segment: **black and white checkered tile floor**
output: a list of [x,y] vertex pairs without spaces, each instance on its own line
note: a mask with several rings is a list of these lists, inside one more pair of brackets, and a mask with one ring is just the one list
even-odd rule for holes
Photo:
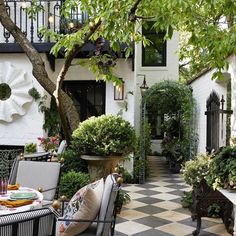
[[[146,183],[142,185],[127,185],[122,188],[130,194],[132,200],[130,204],[126,205],[122,208],[121,214],[117,218],[116,228],[115,236],[179,236],[192,235],[192,231],[195,229],[196,223],[191,220],[189,209],[182,208],[181,203],[181,197],[184,191],[191,190],[184,182],[179,174],[171,174],[168,169],[165,158],[161,157],[150,156],[149,159],[150,173],[150,177]],[[203,218],[202,223],[202,229],[199,236],[229,236],[222,223],[221,219]]]

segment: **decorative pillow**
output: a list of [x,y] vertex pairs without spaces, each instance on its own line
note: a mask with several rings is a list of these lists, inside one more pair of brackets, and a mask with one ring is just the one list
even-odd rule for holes
[[[84,187],[77,191],[77,192],[72,198],[68,204],[63,217],[65,219],[88,220],[94,220],[98,214],[100,207],[102,199],[104,184],[103,178],[99,180]],[[79,222],[59,221],[59,236],[71,236],[76,235],[86,230],[89,226],[91,222]]]

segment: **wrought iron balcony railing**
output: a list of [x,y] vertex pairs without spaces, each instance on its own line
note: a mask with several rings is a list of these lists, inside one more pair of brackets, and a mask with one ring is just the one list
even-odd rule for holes
[[[60,17],[60,13],[62,5],[62,0],[38,0],[37,4],[39,9],[35,15],[31,15],[32,13],[28,10],[28,7],[32,6],[32,1],[26,0],[27,1],[13,0],[6,0],[5,2],[8,13],[14,22],[21,30],[29,40],[32,43],[53,43],[50,38],[45,38],[40,32],[41,27],[48,27],[46,28],[52,30],[55,32],[62,33],[69,32],[70,28],[72,28],[77,25],[83,24],[88,18],[87,13],[81,12],[79,8],[74,11],[71,11],[70,18],[68,19],[64,19]],[[4,43],[7,44],[11,43],[15,43],[15,41],[11,34],[3,27],[0,22],[0,43]]]

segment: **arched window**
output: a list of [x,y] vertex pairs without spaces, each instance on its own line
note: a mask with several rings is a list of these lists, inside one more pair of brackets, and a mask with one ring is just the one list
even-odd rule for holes
[[205,114],[207,115],[207,120],[206,147],[207,152],[211,152],[213,149],[216,150],[219,148],[219,133],[220,125],[219,121],[220,115],[219,117],[220,111],[220,99],[218,94],[214,91],[213,91],[207,100],[206,104],[206,108],[207,110]]

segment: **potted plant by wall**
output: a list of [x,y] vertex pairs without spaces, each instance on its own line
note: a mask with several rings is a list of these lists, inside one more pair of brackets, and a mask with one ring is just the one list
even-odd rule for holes
[[230,146],[222,148],[222,150],[217,153],[213,159],[211,164],[208,179],[208,184],[212,186],[215,189],[223,188],[227,189],[231,191],[236,191],[236,146]]
[[88,163],[88,168],[91,180],[97,179],[105,176],[112,172],[112,171],[122,157],[129,154],[134,150],[135,142],[135,133],[134,129],[128,121],[124,120],[121,116],[107,115],[103,115],[98,117],[91,117],[85,121],[80,124],[79,128],[74,131],[72,135],[72,143],[73,149],[77,151],[81,156],[81,158],[86,160]]

